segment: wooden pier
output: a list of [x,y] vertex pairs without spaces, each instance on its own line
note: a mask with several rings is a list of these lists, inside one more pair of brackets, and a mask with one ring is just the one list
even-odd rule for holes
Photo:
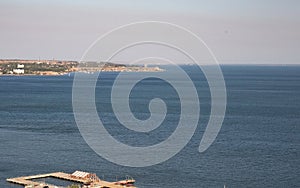
[[72,175],[78,172],[84,173],[88,175],[89,175],[89,173],[78,171],[77,171],[72,174],[69,174],[61,172],[56,172],[52,173],[27,176],[12,178],[7,179],[8,182],[23,185],[24,187],[41,188],[47,187],[48,188],[57,188],[58,186],[45,183],[37,182],[39,181],[34,181],[35,179],[46,178],[50,177],[64,180],[76,183],[79,183],[86,186],[88,188],[124,188],[124,186],[135,188],[132,184],[136,181],[132,179],[123,180],[115,182],[110,182],[102,180],[101,180],[94,174],[92,174],[93,179],[89,176],[87,177],[83,177]]

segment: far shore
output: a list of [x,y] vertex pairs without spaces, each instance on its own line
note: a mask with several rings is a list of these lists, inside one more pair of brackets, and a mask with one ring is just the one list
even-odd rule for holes
[[64,75],[75,72],[83,72],[87,73],[100,72],[160,72],[165,70],[157,66],[153,66],[149,67],[146,65],[142,66],[132,65],[119,64],[108,62],[99,62],[101,63],[93,62],[82,62],[79,67],[79,62],[75,61],[46,60],[28,60],[6,59],[0,59],[0,76],[35,76],[33,75],[42,76],[59,76]]
[[95,71],[91,72],[87,71],[81,71],[69,72],[61,73],[57,73],[53,72],[55,73],[45,74],[0,74],[0,78],[2,76],[7,76],[7,77],[12,76],[16,77],[19,76],[23,76],[21,77],[26,76],[65,76],[71,74],[80,73],[84,73],[89,74],[103,72],[107,73],[110,72],[125,72],[129,73],[132,72],[130,73],[141,72],[160,72],[165,71],[164,69],[160,69],[159,71],[154,70],[152,71],[151,70],[145,71],[147,70],[141,71],[135,70],[134,72],[133,70],[127,71],[120,71],[114,70],[116,71],[109,70]]

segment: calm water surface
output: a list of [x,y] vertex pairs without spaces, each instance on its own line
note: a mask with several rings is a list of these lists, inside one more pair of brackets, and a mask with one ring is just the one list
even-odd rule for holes
[[[80,170],[97,173],[100,178],[111,180],[129,175],[135,178],[139,187],[223,187],[225,183],[227,187],[300,187],[300,87],[300,66],[223,66],[222,70],[226,81],[228,100],[226,116],[221,130],[214,144],[204,153],[198,153],[199,143],[208,120],[210,109],[210,92],[205,78],[196,67],[185,67],[198,90],[201,107],[201,117],[196,133],[185,148],[173,158],[161,164],[149,167],[141,168],[122,167],[107,161],[93,152],[84,141],[79,132],[74,119],[72,108],[72,85],[73,77],[65,76],[0,76],[0,187],[20,187],[5,182],[5,178],[61,171],[71,173],[76,170]],[[168,115],[162,125],[157,129],[147,134],[130,132],[119,124],[111,109],[110,98],[110,88],[117,73],[103,73],[96,89],[96,100],[99,116],[104,123],[108,131],[117,139],[131,145],[142,146],[156,144],[167,138],[174,130],[178,121],[180,104],[177,94],[171,85],[158,79],[150,78],[142,81],[133,88],[130,98],[132,111],[137,118],[144,119],[150,116],[146,106],[151,98],[160,97],[165,101],[168,107]]]

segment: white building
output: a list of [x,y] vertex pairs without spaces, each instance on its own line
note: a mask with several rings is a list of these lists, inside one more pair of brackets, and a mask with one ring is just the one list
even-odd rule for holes
[[13,73],[16,74],[24,74],[24,69],[22,69],[16,68],[18,69],[13,69]]
[[24,74],[24,64],[17,64],[17,68],[15,69],[13,69],[13,73],[16,74]]
[[18,64],[17,67],[17,69],[24,69],[24,64]]

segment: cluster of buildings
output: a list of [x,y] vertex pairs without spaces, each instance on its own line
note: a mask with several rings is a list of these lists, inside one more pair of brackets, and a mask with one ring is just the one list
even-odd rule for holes
[[13,74],[24,74],[24,66],[25,68],[24,64],[17,64],[17,68],[16,68],[12,70]]
[[24,64],[17,64],[16,67],[10,66],[12,65],[8,65],[5,67],[1,67],[0,65],[0,75],[5,74],[16,74],[21,75],[19,74],[24,74],[25,72],[24,68],[25,68]]

